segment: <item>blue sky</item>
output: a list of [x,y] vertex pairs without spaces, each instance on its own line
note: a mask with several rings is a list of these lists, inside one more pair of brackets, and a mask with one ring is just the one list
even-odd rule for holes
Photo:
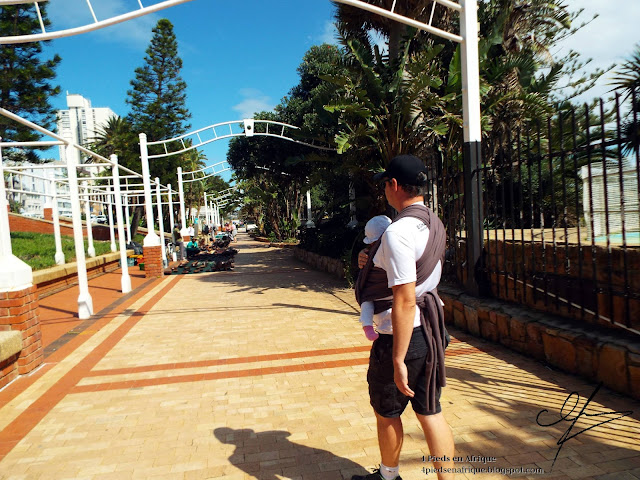
[[[153,14],[90,33],[53,40],[46,49],[51,52],[57,52],[63,59],[57,71],[63,93],[52,100],[55,108],[66,108],[66,92],[80,94],[90,99],[94,107],[109,107],[120,115],[126,115],[129,110],[125,100],[135,68],[141,66],[151,37],[151,30],[159,18],[167,18],[173,23],[183,64],[182,77],[187,83],[187,105],[192,114],[191,125],[195,129],[218,123],[251,117],[254,111],[272,110],[298,81],[297,69],[306,51],[313,45],[335,40],[332,33],[333,5],[327,0],[277,0],[273,2],[250,0],[243,2],[224,2],[217,0],[195,0]],[[50,3],[48,13],[55,27],[80,25],[89,13],[83,0],[57,0]],[[225,160],[229,141],[221,140],[208,145],[203,149],[211,164]],[[81,12],[71,16],[66,15],[70,11]],[[123,4],[135,0],[120,0]]]
[[[66,92],[80,94],[90,99],[94,107],[109,107],[120,115],[126,115],[129,109],[124,100],[136,67],[143,66],[143,59],[151,37],[151,30],[159,18],[168,18],[174,25],[183,64],[182,76],[187,83],[187,105],[192,114],[192,129],[248,117],[254,112],[273,108],[298,81],[297,69],[305,53],[311,46],[327,42],[335,43],[333,20],[334,7],[329,0],[248,0],[237,2],[214,0],[194,0],[184,4],[114,26],[77,36],[53,40],[46,48],[46,52],[60,54],[63,59],[57,71],[62,94],[51,100],[55,108],[66,108]],[[600,12],[600,17],[575,36],[557,47],[558,54],[570,47],[593,59],[592,66],[605,66],[629,56],[635,44],[640,43],[640,1],[584,0],[567,0],[571,8],[585,8],[584,19]],[[86,24],[90,14],[84,0],[56,0],[49,3],[49,16],[56,30]],[[128,5],[137,4],[137,0],[93,1],[96,15],[101,18],[129,11]],[[203,149],[211,164],[225,160],[228,142],[223,140],[211,144]],[[603,95],[609,89],[604,78],[592,96]]]

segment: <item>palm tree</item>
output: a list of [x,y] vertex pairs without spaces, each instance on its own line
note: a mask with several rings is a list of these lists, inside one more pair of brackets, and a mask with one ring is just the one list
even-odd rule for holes
[[[205,190],[203,181],[194,181],[188,183],[185,189],[185,209],[187,217],[189,216],[193,205],[198,205],[198,211],[196,215],[199,215],[199,209],[202,202],[203,196]],[[195,149],[193,149],[184,153],[181,160],[182,168],[184,172],[194,172],[205,167],[207,158],[204,153]]]
[[615,90],[621,93],[623,102],[629,101],[631,107],[627,115],[627,119],[622,123],[622,135],[624,139],[623,145],[624,153],[630,155],[637,151],[640,147],[640,100],[639,96],[640,92],[640,44],[637,44],[632,54],[630,59],[624,62],[616,71],[616,75],[613,80],[612,84]]
[[[141,172],[141,166],[139,144],[138,136],[134,132],[132,125],[126,118],[115,116],[111,116],[107,121],[105,125],[98,128],[95,137],[90,138],[86,147],[95,152],[107,158],[113,154],[117,155],[119,165],[130,169],[137,172]],[[132,238],[136,234],[140,221],[144,214],[144,208],[137,196],[132,198],[133,212],[131,219],[131,232]]]
[[[408,35],[421,37],[425,35],[412,28],[398,22],[379,15],[365,13],[360,9],[345,5],[339,4],[336,11],[337,29],[342,38],[350,40],[357,40],[363,43],[371,40],[371,32],[383,36],[387,41],[389,60],[391,64],[402,57],[405,40]],[[389,10],[394,7],[394,12],[400,15],[426,23],[431,16],[432,3],[421,0],[408,0],[397,3],[393,0],[370,0],[366,3]],[[455,24],[450,10],[436,4],[432,23],[434,27],[450,32]]]

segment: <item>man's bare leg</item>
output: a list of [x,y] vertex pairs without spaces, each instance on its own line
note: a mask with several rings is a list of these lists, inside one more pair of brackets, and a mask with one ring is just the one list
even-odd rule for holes
[[381,463],[388,467],[397,467],[399,463],[400,454],[403,442],[403,429],[402,422],[400,417],[392,418],[383,417],[376,413],[377,425],[378,441],[381,454]]
[[[442,413],[427,416],[416,414],[424,432],[425,438],[429,447],[430,455],[434,457],[448,457],[449,461],[434,461],[434,467],[455,468],[453,460],[455,449],[452,431]],[[438,473],[438,480],[454,480],[454,473]]]

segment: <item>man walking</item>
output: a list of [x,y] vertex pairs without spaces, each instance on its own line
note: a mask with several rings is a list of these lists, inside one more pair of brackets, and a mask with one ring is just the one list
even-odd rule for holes
[[[427,184],[426,170],[421,160],[411,155],[401,155],[392,159],[386,171],[374,176],[374,180],[383,182],[386,200],[399,214],[380,239],[372,246],[368,257],[364,256],[359,259],[361,266],[367,258],[362,274],[371,270],[372,264],[383,269],[387,277],[387,287],[391,289],[393,299],[390,303],[376,302],[376,316],[391,315],[392,333],[381,333],[372,346],[367,377],[370,399],[377,421],[378,441],[381,454],[380,469],[366,476],[354,475],[351,480],[399,480],[399,462],[403,439],[403,428],[400,416],[410,401],[422,428],[440,480],[454,479],[453,468],[454,443],[452,432],[441,411],[440,400],[441,388],[445,385],[444,352],[447,342],[442,305],[437,290],[443,266],[446,237],[442,223],[423,203],[422,188]],[[384,323],[384,318],[373,318],[378,326]],[[359,279],[358,284],[366,285],[366,279]],[[378,292],[376,299],[385,297]]]

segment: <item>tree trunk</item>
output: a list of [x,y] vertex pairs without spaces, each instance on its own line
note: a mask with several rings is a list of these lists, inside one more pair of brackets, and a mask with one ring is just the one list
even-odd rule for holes
[[143,216],[144,209],[142,205],[136,205],[134,208],[132,217],[131,218],[131,224],[130,228],[132,241],[136,234],[138,229],[140,220]]

